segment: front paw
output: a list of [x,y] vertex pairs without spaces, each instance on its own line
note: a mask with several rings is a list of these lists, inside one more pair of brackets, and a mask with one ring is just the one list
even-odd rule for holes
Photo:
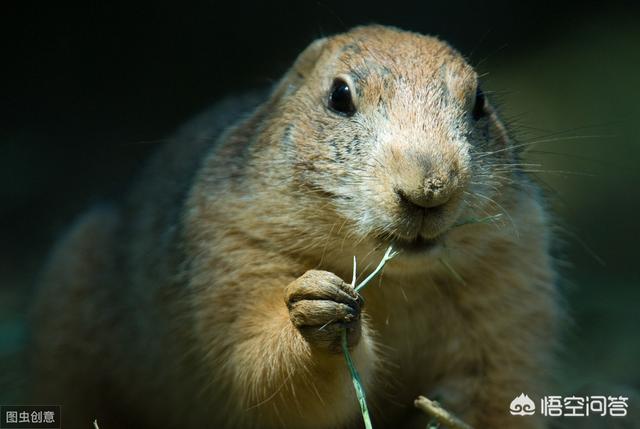
[[340,352],[341,348],[340,342],[343,330],[347,330],[347,340],[349,347],[355,346],[359,341],[361,334],[361,309],[363,305],[363,300],[355,290],[340,278],[331,272],[316,270],[310,270],[291,283],[286,290],[285,300],[288,308],[291,321],[308,342],[314,346],[335,353]]

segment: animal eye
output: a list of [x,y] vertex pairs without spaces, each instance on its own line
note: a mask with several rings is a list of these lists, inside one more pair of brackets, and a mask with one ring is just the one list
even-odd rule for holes
[[478,87],[476,91],[475,101],[474,106],[472,112],[473,119],[477,121],[485,116],[486,116],[486,101],[485,96],[482,90]]
[[351,90],[346,82],[340,78],[336,78],[333,83],[331,89],[328,104],[330,109],[343,115],[350,116],[354,114],[356,110],[353,102]]

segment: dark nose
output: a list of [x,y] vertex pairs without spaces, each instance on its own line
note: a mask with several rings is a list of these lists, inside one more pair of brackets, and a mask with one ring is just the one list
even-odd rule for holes
[[445,204],[451,198],[451,192],[446,180],[438,177],[431,177],[424,180],[423,186],[419,188],[411,190],[403,189],[395,189],[400,198],[407,203],[423,208],[436,208]]

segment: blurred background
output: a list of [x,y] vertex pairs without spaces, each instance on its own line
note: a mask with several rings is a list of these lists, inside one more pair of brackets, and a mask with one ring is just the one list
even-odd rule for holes
[[[483,84],[491,100],[498,104],[517,141],[528,146],[527,156],[547,192],[557,220],[562,279],[561,283],[572,320],[566,331],[555,394],[589,391],[600,394],[619,395],[640,390],[640,251],[640,168],[640,9],[631,2],[590,3],[554,1],[426,1],[411,3],[395,1],[224,2],[163,3],[87,2],[68,8],[58,2],[31,2],[4,1],[0,22],[2,52],[0,110],[0,404],[19,401],[22,374],[20,354],[25,335],[24,318],[38,273],[49,248],[75,215],[91,204],[119,195],[142,162],[176,127],[221,97],[272,84],[312,39],[361,24],[381,23],[439,36],[458,48],[483,75]],[[640,415],[640,402],[630,403],[630,411]]]

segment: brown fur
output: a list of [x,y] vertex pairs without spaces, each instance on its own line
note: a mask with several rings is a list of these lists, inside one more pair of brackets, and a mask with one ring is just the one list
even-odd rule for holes
[[[62,403],[67,427],[87,427],[95,416],[103,427],[332,428],[361,426],[358,404],[337,340],[346,325],[354,359],[365,385],[376,427],[424,427],[427,419],[411,407],[417,395],[438,396],[445,405],[477,428],[542,428],[544,423],[536,417],[514,418],[508,414],[510,400],[524,391],[534,398],[544,385],[551,358],[559,312],[552,265],[548,222],[537,188],[514,166],[519,160],[494,110],[487,104],[485,118],[472,119],[478,76],[458,53],[438,39],[373,25],[312,43],[262,104],[252,111],[255,100],[228,100],[180,133],[153,160],[127,198],[118,208],[98,208],[79,220],[51,257],[33,317],[34,401]],[[403,251],[385,267],[384,274],[364,291],[364,305],[341,279],[351,279],[352,257],[357,255],[360,276],[370,272],[390,242]],[[358,112],[348,119],[327,109],[328,91],[336,75],[348,80]],[[435,210],[409,205],[400,194],[412,201],[432,201],[435,194],[445,203]],[[500,222],[459,224],[463,221],[502,213]],[[433,247],[416,251],[411,248],[436,238]]]

